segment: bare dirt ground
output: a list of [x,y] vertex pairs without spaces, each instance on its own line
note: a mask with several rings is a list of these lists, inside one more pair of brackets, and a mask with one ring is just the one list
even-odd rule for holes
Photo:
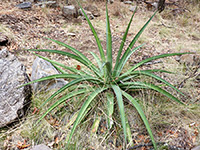
[[[164,61],[163,68],[166,68],[170,71],[175,71],[179,76],[166,77],[168,78],[166,79],[177,85],[183,84],[182,89],[190,99],[190,103],[194,104],[199,107],[200,95],[200,90],[199,81],[195,80],[199,73],[198,68],[200,64],[200,11],[199,6],[186,3],[178,3],[177,1],[178,6],[174,5],[167,5],[165,11],[160,14],[157,14],[137,43],[136,46],[143,43],[146,43],[144,47],[133,56],[129,62],[130,65],[143,59],[154,55],[166,53],[179,52],[195,52],[195,55],[186,57],[168,59]],[[65,18],[62,14],[62,2],[58,8],[42,8],[38,6],[34,6],[29,10],[22,10],[15,7],[18,2],[14,1],[10,2],[6,1],[0,1],[0,32],[3,32],[9,38],[9,42],[6,46],[10,52],[18,56],[19,60],[27,67],[27,71],[30,76],[31,72],[31,67],[34,60],[36,57],[25,49],[54,49],[67,50],[46,39],[46,37],[62,41],[79,50],[90,57],[89,51],[97,52],[97,47],[91,31],[85,20],[81,20],[77,18]],[[170,144],[183,149],[189,149],[200,144],[199,130],[200,128],[200,119],[194,115],[184,117],[185,109],[182,113],[178,112],[179,107],[175,108],[173,111],[171,107],[165,113],[166,117],[161,119],[169,119],[172,123],[171,129],[167,128],[160,130],[156,127],[154,128],[158,129],[155,133],[159,141],[168,141]],[[112,4],[108,5],[111,27],[113,38],[113,55],[116,56],[122,37],[132,13],[129,9],[131,6],[118,1],[116,1]],[[91,21],[97,32],[104,48],[106,47],[106,43],[105,2],[93,2],[84,2],[83,6],[93,5],[97,7],[101,15],[93,20]],[[126,45],[127,46],[135,35],[153,13],[153,11],[147,9],[145,3],[140,3],[136,14],[133,20]],[[77,62],[71,61],[70,59],[56,55],[45,54],[41,53],[41,54],[58,61],[64,62],[68,65],[77,65]],[[136,143],[144,142],[148,138],[138,134]],[[150,110],[146,112],[149,117],[151,123],[156,125],[156,119],[149,114]],[[175,117],[170,118],[170,113],[175,112]],[[181,64],[186,66],[180,67]],[[131,4],[136,6],[136,3]]]

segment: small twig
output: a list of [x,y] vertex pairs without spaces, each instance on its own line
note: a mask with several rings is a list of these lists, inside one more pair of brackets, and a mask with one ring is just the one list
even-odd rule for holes
[[189,79],[195,76],[196,76],[196,74],[198,70],[200,67],[200,65],[199,65],[190,76],[186,78],[179,84],[178,88],[182,88],[183,87],[185,82]]
[[173,28],[175,27],[165,25],[162,21],[161,23],[162,24],[157,26],[163,26],[167,28]]

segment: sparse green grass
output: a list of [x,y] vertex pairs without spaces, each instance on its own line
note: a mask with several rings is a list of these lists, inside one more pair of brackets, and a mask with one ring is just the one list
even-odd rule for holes
[[53,28],[52,27],[50,24],[49,26],[47,26],[41,29],[41,31],[45,33],[45,34],[49,34]]
[[[47,108],[41,109],[39,114],[32,114],[34,107],[39,107],[48,96],[50,96],[53,91],[47,93],[41,93],[34,96],[32,100],[32,103],[29,115],[27,116],[25,120],[21,120],[19,124],[14,129],[12,128],[3,130],[1,129],[0,143],[0,147],[4,147],[2,142],[8,141],[5,139],[11,139],[12,136],[16,134],[27,140],[28,144],[35,145],[42,143],[54,147],[54,149],[61,149],[65,148],[65,138],[69,136],[71,126],[66,127],[66,125],[74,115],[73,111],[78,109],[77,101],[71,101],[72,103],[66,106],[62,105],[62,109],[58,109],[51,113],[47,118],[52,118],[49,116],[53,116],[53,118],[57,118],[59,126],[53,126],[53,120],[51,125],[47,119],[43,119],[37,127],[33,127],[33,125],[40,116],[40,114],[43,114]],[[200,117],[200,104],[192,104],[187,108],[177,105],[166,100],[166,98],[151,91],[142,91],[138,93],[132,93],[137,97],[141,97],[139,103],[143,108],[144,112],[148,119],[154,132],[161,132],[166,129],[169,129],[173,127],[183,127],[188,128],[188,132],[192,134],[195,131],[189,125],[194,122],[197,122]],[[114,125],[116,126],[112,131],[108,132],[98,132],[98,134],[92,134],[90,133],[94,117],[95,116],[100,115],[102,120],[106,120],[106,108],[101,109],[103,104],[94,107],[98,110],[98,114],[93,112],[88,114],[87,120],[84,120],[78,128],[73,137],[69,149],[91,148],[104,149],[114,149],[114,147],[109,144],[108,141],[117,141],[118,145],[122,144],[122,136],[121,138],[123,132],[119,124]],[[146,132],[142,123],[142,121],[137,113],[131,105],[125,105],[129,122],[132,129],[132,136],[135,136],[139,133]],[[121,118],[116,114],[116,124]],[[54,140],[59,134],[59,139],[57,144]],[[14,149],[17,145],[12,145]],[[197,139],[196,144],[199,144]],[[198,126],[198,130],[200,130]]]
[[163,38],[167,37],[167,35],[168,37],[171,32],[169,28],[162,27],[159,32],[159,35]]
[[77,31],[75,24],[74,26],[72,25],[68,28],[68,32],[72,32],[73,33]]

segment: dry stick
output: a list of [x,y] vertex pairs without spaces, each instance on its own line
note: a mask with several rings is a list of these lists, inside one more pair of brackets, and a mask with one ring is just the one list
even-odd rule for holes
[[161,24],[157,26],[163,26],[167,28],[173,28],[175,27],[165,25],[161,20]]
[[185,82],[189,79],[195,76],[197,75],[195,75],[200,67],[200,65],[199,65],[190,76],[186,78],[179,84],[178,88],[182,88],[183,87]]

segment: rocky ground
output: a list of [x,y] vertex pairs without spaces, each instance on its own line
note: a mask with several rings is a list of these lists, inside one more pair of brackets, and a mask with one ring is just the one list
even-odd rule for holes
[[[157,141],[165,141],[177,147],[184,149],[189,149],[200,144],[200,134],[199,136],[200,122],[198,112],[195,108],[199,108],[200,102],[200,74],[199,70],[200,60],[200,13],[199,5],[183,2],[177,0],[169,1],[167,3],[165,11],[160,14],[157,14],[137,43],[136,46],[143,43],[146,43],[144,47],[133,56],[129,62],[129,65],[151,56],[164,53],[179,52],[195,52],[195,55],[179,57],[175,57],[171,59],[162,60],[163,64],[156,64],[157,66],[166,68],[170,71],[176,72],[179,76],[166,76],[167,80],[180,87],[183,92],[188,96],[183,100],[191,105],[196,112],[190,112],[188,113],[186,109],[178,107],[172,107],[172,105],[162,105],[168,107],[165,111],[163,116],[159,115],[153,115],[151,107],[146,108],[146,114],[155,131]],[[31,76],[32,66],[35,56],[26,50],[31,48],[42,49],[56,49],[67,50],[46,39],[46,37],[62,41],[81,51],[91,59],[89,51],[97,52],[97,47],[92,34],[86,21],[80,17],[67,17],[63,15],[62,9],[65,4],[59,0],[57,7],[52,8],[33,5],[31,9],[26,10],[17,8],[18,0],[10,2],[5,0],[0,2],[0,32],[4,37],[8,39],[8,43],[0,48],[7,47],[9,51],[17,56],[22,63],[26,66],[28,74]],[[135,1],[130,4],[126,4],[119,1],[114,1],[114,3],[108,5],[113,41],[114,56],[116,56],[117,52],[122,37],[132,13],[131,9],[136,5]],[[97,16],[91,21],[96,30],[102,43],[104,48],[106,47],[105,22],[105,2],[99,1],[85,1],[81,4],[86,7],[95,9]],[[131,27],[126,45],[128,45],[132,38],[153,13],[153,8],[146,4],[140,1],[139,6]],[[68,58],[55,55],[40,53],[52,59],[63,62],[67,65],[77,66],[77,62],[72,61]],[[136,144],[144,143],[148,143],[148,136],[137,131],[134,135]],[[3,130],[1,138],[8,134],[11,138],[13,132],[10,128],[10,132]],[[168,120],[169,125],[159,124],[159,119]],[[9,138],[2,142],[5,147],[5,143],[9,145]],[[164,108],[159,105],[158,113]],[[89,148],[93,149],[95,146],[91,144]],[[133,127],[139,129],[138,125]],[[121,147],[114,145],[119,149]],[[145,149],[145,147],[141,147],[140,149]],[[75,3],[70,1],[69,3]]]

